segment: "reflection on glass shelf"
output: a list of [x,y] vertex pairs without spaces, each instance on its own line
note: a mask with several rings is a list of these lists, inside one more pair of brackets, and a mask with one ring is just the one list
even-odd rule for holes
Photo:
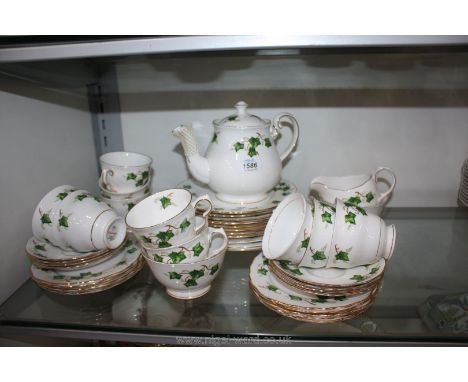
[[384,216],[388,224],[397,224],[397,243],[394,255],[386,270],[382,288],[373,306],[361,316],[345,322],[329,324],[304,323],[280,316],[261,305],[250,292],[248,282],[248,268],[256,253],[228,253],[223,271],[207,295],[192,301],[177,300],[168,296],[146,267],[136,277],[113,289],[92,295],[78,296],[60,296],[43,291],[30,280],[0,307],[0,329],[7,333],[9,325],[24,327],[31,334],[37,326],[53,329],[90,330],[105,329],[109,339],[115,339],[114,334],[137,333],[147,335],[146,341],[158,341],[158,336],[204,336],[212,339],[199,344],[218,344],[215,338],[230,337],[233,342],[236,337],[260,334],[269,337],[285,337],[287,341],[325,340],[330,341],[351,340],[394,341],[404,340],[421,341],[468,342],[466,319],[466,294],[468,290],[468,235],[468,211],[461,209],[390,209]]

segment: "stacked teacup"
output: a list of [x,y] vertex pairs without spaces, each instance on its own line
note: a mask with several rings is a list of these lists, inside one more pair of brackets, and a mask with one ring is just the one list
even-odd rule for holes
[[[183,189],[170,189],[153,194],[140,202],[129,211],[125,219],[128,228],[143,247],[143,253],[148,264],[156,279],[164,285],[168,294],[176,298],[185,299],[191,299],[199,297],[210,291],[211,283],[218,274],[223,262],[227,246],[227,238],[223,229],[208,228],[207,217],[212,208],[211,201],[207,194],[194,199],[190,191]],[[206,203],[207,207],[202,216],[196,216],[195,212],[199,203]]]
[[81,294],[92,293],[109,288],[123,282],[134,275],[141,267],[140,250],[130,241],[126,242],[126,226],[123,218],[105,203],[87,191],[70,186],[65,185],[54,188],[41,199],[34,212],[32,222],[33,236],[26,245],[26,251],[31,262],[31,276],[43,289],[62,294]]
[[151,194],[152,173],[151,164],[153,159],[143,154],[128,152],[111,152],[105,154],[100,157],[101,174],[99,180],[99,186],[101,191],[101,195],[105,200],[120,216],[125,217],[128,211],[140,201]]
[[[367,211],[358,205],[336,199],[333,207],[313,199],[311,205],[300,193],[294,193],[285,198],[274,211],[267,225],[262,244],[264,263],[259,260],[258,273],[269,279],[263,280],[256,272],[251,273],[251,285],[254,292],[261,302],[280,313],[292,317],[296,316],[305,321],[318,322],[327,322],[351,318],[354,313],[359,314],[370,306],[378,290],[386,263],[392,256],[395,244],[395,225],[387,226],[380,217]],[[326,303],[315,310],[311,308],[304,312],[302,304],[305,300]],[[340,309],[336,307],[336,298],[349,299],[349,304],[339,299]],[[265,280],[269,283],[267,289],[263,291]],[[278,294],[277,301],[272,295],[273,291]],[[289,296],[293,301],[286,300],[281,296]]]

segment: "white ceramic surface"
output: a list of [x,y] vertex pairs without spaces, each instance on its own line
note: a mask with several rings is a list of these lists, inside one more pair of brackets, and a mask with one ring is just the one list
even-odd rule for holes
[[[208,195],[203,195],[193,200],[192,194],[188,191],[184,189],[171,189],[156,193],[144,199],[131,209],[126,216],[125,221],[130,230],[133,232],[138,240],[147,247],[160,248],[165,248],[177,245],[185,242],[191,239],[207,225],[206,218],[211,210],[211,202]],[[208,206],[203,215],[203,221],[198,225],[196,225],[195,218],[195,210],[198,204],[203,202],[207,202]]]
[[152,260],[146,255],[145,259],[156,279],[165,286],[168,294],[173,297],[181,299],[191,299],[203,296],[210,290],[212,281],[216,278],[219,273],[223,263],[228,241],[227,238],[214,238],[210,246],[208,258],[189,263],[169,264],[160,263]]
[[[330,205],[334,205],[336,198],[358,205],[364,208],[371,207],[375,209],[372,212],[380,214],[382,208],[389,200],[396,184],[396,176],[393,170],[387,167],[380,167],[372,174],[365,174],[349,176],[335,177],[328,177],[320,176],[312,180],[310,184],[310,190],[313,196]],[[385,192],[381,193],[378,190],[379,175],[383,172],[387,172],[391,176],[390,187]]]
[[328,261],[331,245],[333,230],[333,224],[335,220],[335,207],[331,207],[315,199],[313,200],[314,208],[314,216],[309,245],[300,265],[304,267],[319,268],[325,267]]
[[[157,262],[173,264],[184,263],[189,263],[192,261],[205,259],[208,255],[211,241],[216,237],[227,238],[223,228],[217,228],[205,227],[200,233],[196,235],[189,241],[180,245],[166,248],[152,248],[144,245],[145,250],[144,255]],[[196,217],[197,221],[203,221],[201,217]]]
[[336,204],[336,215],[331,247],[327,267],[348,268],[375,263],[383,258],[387,260],[392,256],[395,243],[395,226],[393,225],[387,227],[381,218],[372,214],[368,214],[361,208],[337,199]]
[[137,191],[129,193],[121,193],[113,192],[106,190],[105,186],[102,182],[102,179],[99,179],[98,183],[100,190],[101,196],[106,199],[119,200],[135,199],[149,196],[151,193],[151,178],[146,187],[142,188]]
[[66,247],[66,243],[60,238],[56,237],[56,233],[54,229],[54,226],[58,220],[58,215],[59,211],[56,207],[60,205],[63,200],[72,192],[76,190],[73,186],[66,185],[57,187],[47,193],[38,204],[33,214],[32,223],[32,230],[35,237],[48,240],[55,245],[63,247]]
[[105,199],[103,196],[102,201],[104,202],[108,205],[120,216],[124,218],[125,218],[126,214],[137,204],[146,197],[142,196],[140,197],[128,199],[117,199],[119,200],[111,199]]
[[101,175],[100,179],[106,190],[116,193],[132,193],[142,189],[148,184],[150,177],[152,159],[145,155],[137,153],[127,152],[112,152],[101,155],[100,159]]
[[[267,198],[269,192],[279,181],[282,168],[282,163],[295,147],[298,137],[298,125],[296,120],[290,113],[282,113],[276,116],[271,122],[250,114],[246,110],[247,106],[245,102],[240,101],[235,105],[236,113],[221,120],[214,120],[214,135],[204,158],[200,155],[198,145],[190,126],[181,125],[173,130],[173,134],[181,140],[187,160],[189,170],[194,177],[201,182],[208,184],[220,200],[232,203],[251,203],[260,201]],[[275,142],[285,119],[293,129],[292,141],[282,153],[278,153]]]
[[125,240],[126,230],[123,218],[118,216],[108,205],[98,200],[85,190],[79,190],[71,193],[60,205],[58,211],[57,222],[54,222],[54,228],[58,234],[65,240],[69,247],[76,251],[85,252],[107,248],[112,249],[116,248]]
[[308,246],[312,224],[312,213],[311,208],[301,193],[295,193],[286,197],[278,206],[274,211],[266,227],[262,242],[262,249],[265,255],[269,259],[281,259],[290,261],[295,264],[299,263],[303,257]]

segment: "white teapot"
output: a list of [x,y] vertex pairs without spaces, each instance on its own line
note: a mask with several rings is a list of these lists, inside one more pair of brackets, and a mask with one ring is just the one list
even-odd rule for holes
[[[218,198],[224,201],[234,203],[252,203],[268,198],[268,193],[279,181],[283,162],[293,150],[297,142],[298,136],[298,124],[295,118],[289,113],[282,113],[274,117],[272,122],[246,112],[248,104],[240,100],[235,106],[238,112],[220,120],[214,120],[214,134],[211,142],[204,157],[200,155],[197,143],[190,126],[181,125],[173,130],[173,135],[179,138],[183,146],[190,173],[200,182],[208,184],[211,189],[215,191]],[[288,120],[293,131],[292,141],[283,153],[279,154],[274,142],[283,126],[282,120]]]

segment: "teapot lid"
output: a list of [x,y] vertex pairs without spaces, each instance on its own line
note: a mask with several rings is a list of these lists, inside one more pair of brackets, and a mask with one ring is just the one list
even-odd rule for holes
[[215,126],[221,128],[225,127],[234,128],[241,128],[263,127],[270,124],[270,120],[265,120],[257,116],[247,113],[246,108],[247,110],[248,105],[244,101],[240,101],[235,104],[236,113],[228,116],[220,120],[214,120],[213,122]]

